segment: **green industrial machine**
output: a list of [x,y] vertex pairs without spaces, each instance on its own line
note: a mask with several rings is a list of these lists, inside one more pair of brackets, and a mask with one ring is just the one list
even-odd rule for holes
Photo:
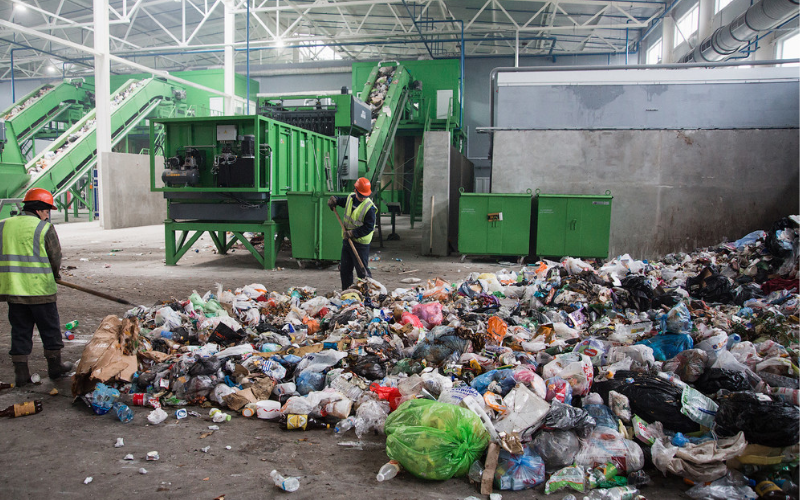
[[609,190],[603,195],[544,194],[537,191],[537,195],[534,203],[536,215],[534,229],[536,237],[536,255],[541,256],[564,257],[562,256],[608,258],[612,201],[613,197]]
[[[95,109],[88,106],[88,96],[69,82],[49,89],[40,89],[38,98],[6,123],[6,136],[9,153],[1,158],[0,175],[4,189],[3,198],[21,198],[30,188],[44,188],[53,193],[57,205],[66,210],[71,203],[77,212],[77,201],[88,207],[93,206],[93,191],[89,174],[97,163],[95,131]],[[112,146],[116,145],[145,118],[174,105],[184,97],[184,90],[161,79],[149,78],[140,80],[130,78],[112,93],[111,128]],[[19,144],[36,137],[35,130],[59,130],[60,134],[48,146],[26,162]],[[71,125],[64,129],[58,129],[59,119],[70,119]],[[11,206],[5,205],[0,211],[0,218],[9,217]],[[66,106],[60,106],[57,98],[70,98]],[[77,112],[81,114],[80,118],[72,122]]]
[[[274,267],[276,255],[285,234],[292,239],[292,255],[297,259],[338,260],[341,250],[341,233],[334,215],[324,202],[333,193],[349,193],[357,177],[367,177],[372,183],[375,200],[395,201],[399,198],[397,190],[387,190],[381,177],[386,167],[393,164],[394,143],[399,130],[420,135],[430,121],[418,100],[422,95],[422,84],[413,78],[404,63],[394,61],[373,64],[368,75],[359,77],[360,92],[354,96],[349,91],[258,95],[258,115],[151,120],[151,190],[163,192],[168,202],[168,218],[165,223],[167,264],[174,266],[203,233],[208,232],[218,251],[224,255],[237,241],[245,246],[265,269]],[[166,163],[164,173],[156,171],[155,156],[163,156]],[[163,127],[163,145],[157,139],[157,127]],[[452,113],[454,100],[451,92],[446,109]],[[252,242],[261,241],[263,235],[263,251]],[[457,76],[450,86],[458,89],[458,80]],[[257,233],[255,239],[245,233]]]
[[531,221],[531,190],[526,194],[470,193],[461,192],[459,200],[458,251],[464,255],[481,255],[528,256]]
[[29,178],[25,167],[33,154],[33,142],[37,139],[52,139],[60,134],[83,117],[88,109],[93,108],[93,87],[84,84],[83,79],[75,79],[57,84],[45,84],[25,96],[2,113],[0,123],[0,177],[3,181],[0,186],[0,198],[14,197]]
[[[158,152],[166,158],[164,172],[156,172],[155,148],[151,149],[151,190],[163,192],[167,202],[168,219],[165,223],[167,265],[174,265],[204,232],[208,232],[218,251],[223,255],[238,241],[247,248],[265,269],[274,267],[276,254],[284,235],[288,234],[289,224],[288,191],[323,191],[328,183],[326,176],[336,177],[335,165],[328,171],[323,168],[325,158],[336,157],[336,139],[257,115],[237,116],[151,120],[151,139],[154,143],[157,123],[164,127],[164,149]],[[259,251],[245,233],[263,234],[263,250]],[[227,233],[234,236],[227,240]]]

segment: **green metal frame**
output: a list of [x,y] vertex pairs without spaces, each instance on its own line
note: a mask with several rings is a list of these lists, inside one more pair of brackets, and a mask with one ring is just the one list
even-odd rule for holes
[[[166,265],[174,266],[204,233],[208,233],[217,250],[220,254],[225,255],[238,240],[256,259],[263,269],[271,269],[275,267],[276,256],[279,248],[281,238],[276,238],[281,232],[278,224],[272,221],[265,221],[261,223],[241,223],[225,221],[221,222],[177,222],[167,219],[164,224],[165,234]],[[264,252],[259,252],[243,234],[247,232],[262,234],[264,238]],[[232,233],[232,238],[228,240],[228,233]],[[195,232],[190,237],[190,232]]]

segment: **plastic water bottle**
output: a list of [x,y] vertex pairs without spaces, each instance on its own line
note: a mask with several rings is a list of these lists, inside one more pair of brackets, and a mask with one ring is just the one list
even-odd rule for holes
[[398,461],[392,460],[383,465],[375,478],[380,482],[394,478],[400,470],[400,466]]
[[124,423],[128,423],[132,421],[134,414],[132,410],[128,406],[124,404],[119,402],[115,402],[112,407],[120,421]]
[[735,345],[740,342],[741,342],[741,336],[738,334],[733,334],[728,337],[727,346],[726,346],[729,351],[734,345]]
[[343,434],[355,426],[356,422],[356,416],[349,416],[348,417],[339,421],[336,425],[334,429],[335,435],[338,437],[342,436]]
[[109,387],[102,383],[98,383],[92,395],[92,407],[94,412],[99,415],[102,415],[106,413],[111,409],[113,404],[120,395],[119,390]]
[[275,470],[272,470],[270,475],[275,485],[285,491],[289,492],[293,492],[299,490],[299,483],[298,479],[293,477],[285,478]]
[[341,393],[354,402],[358,401],[363,393],[363,390],[349,381],[344,377],[340,375],[331,382],[330,387]]

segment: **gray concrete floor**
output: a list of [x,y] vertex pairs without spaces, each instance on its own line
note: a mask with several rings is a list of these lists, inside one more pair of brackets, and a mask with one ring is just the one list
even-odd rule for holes
[[[81,402],[72,402],[69,380],[52,382],[47,378],[40,340],[36,337],[30,367],[43,377],[43,384],[0,392],[0,408],[35,398],[44,401],[44,411],[37,415],[3,421],[0,436],[0,498],[8,499],[79,498],[148,498],[247,499],[278,498],[287,494],[274,488],[268,476],[272,468],[300,478],[301,489],[291,495],[296,498],[357,499],[406,499],[411,498],[460,499],[480,493],[465,477],[438,482],[420,480],[406,473],[381,484],[374,477],[386,459],[382,436],[370,436],[368,449],[356,450],[340,446],[330,431],[284,432],[268,421],[235,417],[210,436],[201,437],[211,423],[207,417],[192,417],[179,421],[171,416],[163,425],[147,425],[147,409],[135,408],[135,418],[129,425],[122,424],[110,415],[96,416]],[[57,224],[64,255],[63,279],[147,306],[169,298],[186,299],[195,289],[202,294],[219,283],[231,289],[258,282],[275,291],[303,285],[316,286],[321,293],[340,288],[336,264],[299,266],[286,251],[279,254],[277,270],[262,270],[246,251],[238,250],[226,256],[215,254],[207,236],[174,267],[164,266],[164,232],[162,226],[103,231],[96,222]],[[374,277],[390,289],[406,285],[399,280],[412,276],[425,280],[439,276],[454,282],[474,271],[496,271],[509,265],[490,260],[461,262],[458,255],[442,258],[424,258],[417,255],[422,234],[410,229],[406,216],[397,222],[401,241],[386,242],[383,250],[374,245],[372,255],[382,259],[370,263]],[[108,314],[122,315],[128,307],[59,286],[59,309],[62,323],[77,319],[80,323],[75,341],[66,341],[65,359],[76,361],[102,319]],[[657,470],[648,470],[655,483],[643,491],[650,500],[677,498],[688,488],[678,477],[663,478]],[[0,349],[7,350],[10,340],[6,303],[0,303]],[[544,498],[543,487],[517,492],[501,492],[505,499]],[[0,356],[0,381],[13,381],[13,369],[8,356]],[[147,451],[158,450],[160,461],[144,461]],[[117,437],[124,437],[125,448],[113,447]],[[546,497],[560,499],[569,492],[560,492]],[[133,462],[122,460],[130,452],[136,457]],[[48,394],[54,386],[60,392],[55,397]],[[94,477],[92,484],[83,484],[87,476]],[[338,441],[356,440],[352,434]],[[211,445],[207,454],[199,450]]]

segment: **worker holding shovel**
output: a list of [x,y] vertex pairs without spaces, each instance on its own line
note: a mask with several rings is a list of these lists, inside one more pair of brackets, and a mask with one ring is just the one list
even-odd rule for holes
[[15,382],[18,387],[26,385],[30,380],[28,357],[32,351],[33,326],[37,325],[44,349],[44,354],[48,364],[48,374],[51,379],[60,378],[71,370],[71,364],[61,362],[61,351],[64,346],[56,301],[56,281],[59,277],[61,258],[61,246],[54,227],[49,221],[51,209],[56,209],[52,194],[43,188],[35,188],[28,191],[23,200],[23,213],[0,221],[0,301],[8,302],[8,317],[11,328],[11,346],[10,353],[15,371]]
[[331,196],[328,201],[328,206],[339,216],[335,211],[336,206],[345,207],[344,221],[339,219],[342,229],[343,244],[340,265],[340,274],[343,290],[347,289],[353,284],[353,270],[355,266],[358,277],[363,279],[371,275],[368,268],[370,244],[374,231],[378,209],[370,198],[371,192],[370,180],[362,177],[356,181],[354,192],[345,197]]

